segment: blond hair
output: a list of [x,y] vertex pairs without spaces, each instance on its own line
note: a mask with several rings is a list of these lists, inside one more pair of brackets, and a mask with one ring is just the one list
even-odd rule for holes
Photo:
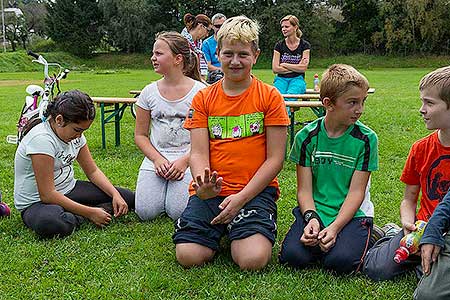
[[439,95],[440,99],[444,101],[447,106],[447,110],[450,106],[450,65],[445,67],[439,68],[429,73],[422,78],[419,85],[419,90],[422,91],[429,88],[435,88],[439,90]]
[[367,91],[369,87],[369,83],[365,76],[360,73],[353,67],[349,65],[341,64],[334,64],[325,71],[322,76],[322,80],[320,90],[320,99],[324,99],[326,96],[330,99],[332,103],[335,103],[336,99],[348,91],[353,87],[358,87],[362,89]]
[[284,17],[280,20],[280,24],[281,26],[282,22],[287,21],[293,26],[295,27],[295,26],[297,27],[296,32],[296,36],[299,38],[303,37],[302,36],[302,32],[299,28],[299,21],[297,17],[293,15],[288,15]]
[[217,34],[217,38],[218,48],[220,50],[222,46],[223,41],[226,40],[233,42],[236,41],[250,43],[255,54],[259,48],[259,32],[260,28],[256,21],[254,21],[244,16],[238,16],[227,19],[223,24]]

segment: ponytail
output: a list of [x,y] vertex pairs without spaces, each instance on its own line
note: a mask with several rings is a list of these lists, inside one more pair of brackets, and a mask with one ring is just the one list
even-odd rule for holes
[[185,63],[184,72],[185,75],[195,80],[199,81],[203,81],[199,69],[200,71],[199,62],[199,58],[197,54],[194,51],[190,50],[189,56],[189,60]]

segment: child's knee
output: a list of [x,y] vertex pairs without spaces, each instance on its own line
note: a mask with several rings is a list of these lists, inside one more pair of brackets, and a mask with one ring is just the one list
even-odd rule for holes
[[331,254],[327,255],[323,261],[323,264],[325,268],[336,272],[342,274],[347,274],[352,272],[356,270],[361,262],[360,258],[357,257],[351,253],[340,253],[336,255]]
[[261,234],[256,234],[246,238],[233,241],[231,245],[231,251],[232,257],[235,263],[239,265],[242,270],[258,270],[264,268],[269,262],[271,258],[272,254],[272,243],[266,237]]
[[252,252],[242,253],[237,253],[233,255],[233,259],[235,263],[239,266],[241,270],[259,270],[264,268],[270,261],[272,253],[271,248],[265,249],[259,248],[261,249],[256,249]]
[[176,257],[178,262],[183,266],[187,268],[196,266],[200,266],[212,260],[214,256],[215,251],[207,247],[201,245],[189,243],[176,244]]
[[141,206],[137,205],[135,209],[135,212],[142,221],[147,221],[155,219],[156,217],[162,213],[162,212],[155,208],[150,206]]
[[389,280],[395,277],[397,265],[393,265],[395,264],[393,260],[389,264],[386,260],[382,261],[373,259],[371,256],[367,255],[364,261],[363,269],[363,273],[371,279],[375,281],[382,281]]
[[53,215],[43,216],[34,224],[34,231],[42,238],[52,238],[57,236],[64,237],[70,235],[76,228],[79,222],[79,221],[75,215],[69,212],[62,212],[58,219]]
[[311,261],[311,254],[305,250],[305,247],[297,240],[288,240],[288,237],[286,237],[282,245],[279,255],[279,260],[280,264],[285,264],[291,267],[296,268],[303,268],[307,266]]

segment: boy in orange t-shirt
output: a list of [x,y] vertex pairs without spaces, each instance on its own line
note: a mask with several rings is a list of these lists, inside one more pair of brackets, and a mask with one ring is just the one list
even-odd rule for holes
[[[419,87],[422,105],[419,111],[422,115],[428,130],[436,130],[429,135],[415,142],[410,151],[401,176],[400,180],[406,184],[403,199],[400,206],[402,229],[394,236],[382,238],[370,249],[365,258],[364,271],[371,279],[378,281],[391,279],[396,276],[416,268],[416,274],[420,275],[421,271],[419,267],[421,261],[419,256],[413,255],[400,264],[395,263],[393,259],[395,250],[399,247],[399,242],[403,236],[416,229],[414,224],[415,220],[422,220],[428,222],[436,207],[443,199],[450,187],[450,123],[449,72],[449,67],[438,69],[426,75],[421,79]],[[419,194],[421,195],[419,204],[418,202]]]
[[210,261],[218,250],[221,237],[228,233],[231,244],[231,252],[233,259],[241,269],[256,270],[265,267],[271,259],[272,249],[276,236],[276,218],[277,212],[275,202],[279,195],[278,183],[276,177],[283,165],[286,140],[286,128],[289,122],[283,99],[276,89],[260,81],[250,74],[259,54],[258,41],[258,25],[248,18],[242,16],[227,19],[218,32],[218,52],[224,74],[224,79],[198,92],[194,99],[184,126],[191,131],[191,146],[190,167],[194,179],[190,189],[191,196],[187,207],[180,218],[176,221],[173,239],[176,245],[176,254],[178,262],[185,267],[198,266]]

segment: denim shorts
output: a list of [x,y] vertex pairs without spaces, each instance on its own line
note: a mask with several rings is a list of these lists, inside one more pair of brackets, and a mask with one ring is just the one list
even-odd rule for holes
[[194,243],[202,245],[216,251],[219,247],[220,239],[226,234],[231,241],[246,238],[255,234],[261,234],[271,241],[272,245],[274,244],[277,232],[276,220],[277,216],[277,209],[275,201],[277,195],[277,191],[275,187],[267,187],[259,194],[245,205],[236,216],[229,224],[217,224],[213,225],[209,223],[221,212],[219,205],[226,197],[220,196],[205,200],[202,200],[195,195],[190,196],[187,206],[179,219],[175,223],[175,232],[173,235],[173,240],[175,244],[184,243]]

